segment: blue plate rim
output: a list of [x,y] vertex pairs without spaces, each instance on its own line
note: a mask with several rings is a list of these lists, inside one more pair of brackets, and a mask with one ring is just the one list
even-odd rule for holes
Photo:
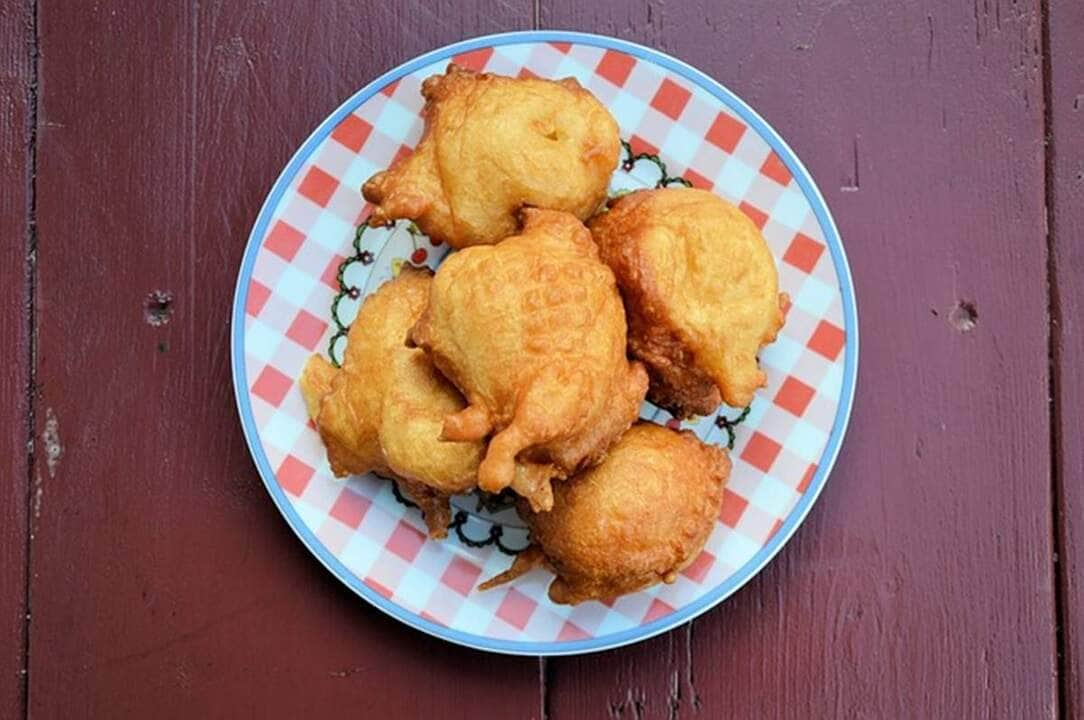
[[[837,227],[825,201],[806,168],[778,133],[754,110],[725,86],[692,66],[662,52],[628,41],[595,34],[569,31],[535,30],[498,33],[462,40],[425,53],[382,74],[346,100],[313,131],[288,162],[263,203],[247,242],[236,286],[231,317],[231,363],[235,397],[245,439],[263,483],[288,524],[311,553],[340,581],[380,610],[421,632],[470,648],[511,655],[546,656],[574,655],[611,649],[647,639],[682,625],[716,606],[746,584],[778,553],[805,519],[822,490],[838,456],[852,410],[857,378],[859,336],[853,279]],[[840,285],[845,328],[844,371],[840,401],[829,438],[810,485],[774,536],[737,572],[690,604],[652,622],[615,633],[576,641],[530,642],[497,639],[459,631],[434,623],[376,593],[332,555],[302,520],[278,484],[259,438],[251,406],[244,362],[244,313],[254,263],[275,207],[304,163],[344,117],[389,83],[431,63],[480,48],[514,43],[565,42],[618,50],[659,65],[702,87],[743,119],[759,133],[783,161],[808,200],[823,230]]]

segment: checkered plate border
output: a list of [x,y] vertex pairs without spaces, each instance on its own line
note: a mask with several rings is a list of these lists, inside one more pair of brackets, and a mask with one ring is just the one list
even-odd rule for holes
[[[554,655],[593,652],[645,639],[692,619],[722,601],[755,575],[793,534],[819,494],[835,460],[849,417],[857,373],[858,339],[853,286],[842,245],[827,206],[805,168],[777,134],[741,100],[702,72],[655,50],[608,37],[569,32],[529,31],[474,38],[427,53],[379,77],[344,103],[307,138],[274,185],[256,221],[242,261],[232,313],[232,364],[236,397],[245,435],[258,470],[277,506],[304,544],[335,576],[374,605],[412,627],[459,644],[509,654]],[[659,153],[672,173],[734,201],[760,226],[779,263],[781,285],[793,299],[781,338],[761,355],[770,379],[737,434],[735,468],[718,522],[705,550],[675,583],[603,603],[589,603],[573,608],[552,605],[544,596],[549,577],[538,570],[511,587],[479,594],[476,582],[504,567],[508,560],[492,549],[426,541],[419,517],[394,502],[386,483],[370,477],[333,482],[315,432],[306,424],[295,383],[305,358],[329,337],[327,314],[335,271],[356,223],[366,210],[358,194],[359,183],[418,139],[419,81],[454,58],[460,64],[505,74],[576,77],[613,111],[634,152]],[[397,270],[395,253],[436,265],[446,248],[403,244],[407,233],[385,233],[372,266],[352,282],[368,292]],[[725,442],[725,435],[712,417],[686,424],[708,442]],[[651,184],[635,170],[615,178],[615,188]],[[662,422],[669,417],[648,406],[645,414]]]

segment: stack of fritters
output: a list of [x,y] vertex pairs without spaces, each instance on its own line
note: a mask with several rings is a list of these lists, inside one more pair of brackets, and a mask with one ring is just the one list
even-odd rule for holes
[[766,379],[756,362],[759,348],[773,340],[783,321],[775,263],[759,231],[740,211],[708,192],[683,189],[639,190],[603,206],[620,147],[617,124],[603,106],[573,79],[553,81],[479,74],[452,66],[423,83],[425,131],[415,151],[365,183],[363,194],[374,206],[371,224],[410,218],[434,240],[459,248],[433,274],[409,266],[365,300],[349,332],[341,370],[315,356],[305,368],[301,387],[336,476],[374,471],[394,479],[420,505],[433,538],[446,535],[450,496],[476,488],[493,493],[509,487],[521,497],[518,508],[531,530],[532,545],[508,571],[483,587],[503,583],[540,564],[556,573],[549,596],[561,604],[608,598],[672,580],[701,550],[715,523],[730,465],[724,451],[701,443],[694,435],[636,421],[644,396],[679,417],[708,414],[722,402],[744,406]]

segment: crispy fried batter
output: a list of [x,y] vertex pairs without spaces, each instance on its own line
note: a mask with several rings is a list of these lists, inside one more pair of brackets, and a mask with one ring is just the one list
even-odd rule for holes
[[533,513],[521,503],[520,512],[530,529],[533,546],[519,556],[510,569],[480,586],[484,590],[506,582],[539,565],[548,566],[557,576],[548,589],[551,601],[570,605],[592,599],[604,600],[646,588],[660,582],[672,583],[679,572],[696,558],[708,538],[720,508],[722,492],[730,470],[730,460],[720,448],[702,443],[689,431],[677,432],[649,423],[637,423],[617,442],[602,463],[555,486],[553,509],[545,513]]
[[408,331],[423,312],[432,280],[430,273],[406,265],[400,275],[366,298],[350,330],[342,367],[338,372],[323,357],[313,356],[306,365],[300,383],[305,400],[327,449],[329,462],[336,476],[374,472],[395,477],[423,511],[431,537],[444,537],[449,517],[448,497],[473,488],[483,448],[480,442],[443,442],[439,440],[444,415],[461,410],[465,404],[459,393],[440,376],[422,351],[405,346]]
[[774,340],[783,323],[785,296],[779,294],[777,272],[771,252],[755,225],[743,212],[713,194],[701,189],[669,189],[638,191],[620,198],[589,224],[603,260],[615,271],[629,319],[629,353],[644,362],[652,379],[648,399],[679,417],[710,414],[723,401],[736,408],[750,404],[754,391],[766,382],[766,376],[757,366],[757,352]]
[[413,341],[428,352],[434,363],[469,399],[469,407],[444,419],[443,438],[475,441],[495,431],[477,475],[481,489],[494,493],[510,485],[537,510],[547,510],[553,501],[549,479],[563,477],[580,467],[600,460],[610,443],[636,419],[648,382],[642,366],[627,361],[625,319],[612,272],[599,261],[596,249],[583,225],[570,214],[531,208],[523,211],[524,231],[494,246],[470,248],[451,255],[436,272],[427,309],[410,334]]
[[571,78],[558,81],[479,74],[451,64],[444,75],[430,76],[423,84],[425,131],[415,151],[390,168],[373,176],[363,186],[364,197],[375,205],[369,224],[376,226],[401,217],[413,219],[425,234],[456,248],[496,242],[516,231],[516,212],[526,206],[568,211],[582,220],[590,216],[604,199],[620,151],[617,123],[595,97]]

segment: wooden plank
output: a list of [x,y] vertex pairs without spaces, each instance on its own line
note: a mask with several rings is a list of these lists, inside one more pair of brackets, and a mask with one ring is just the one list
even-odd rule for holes
[[1047,110],[1051,137],[1048,152],[1048,183],[1052,256],[1054,321],[1052,327],[1054,373],[1055,447],[1059,573],[1063,707],[1064,717],[1079,717],[1084,711],[1084,442],[1080,439],[1084,422],[1084,319],[1084,132],[1084,8],[1080,3],[1052,2],[1047,17],[1049,90]]
[[[34,547],[30,711],[39,717],[130,716],[302,717],[347,713],[364,717],[475,716],[479,698],[495,717],[528,717],[540,711],[537,661],[476,654],[430,638],[386,618],[342,587],[306,551],[278,515],[256,475],[240,432],[230,384],[228,322],[235,277],[249,228],[272,181],[307,133],[346,96],[394,63],[455,38],[524,24],[532,16],[526,1],[481,10],[481,4],[412,2],[393,9],[384,3],[198,2],[161,4],[151,12],[139,0],[105,0],[94,4],[41,0],[43,101],[39,146],[41,325],[39,354],[43,417],[55,417],[64,452],[51,469],[39,460],[43,491]],[[156,327],[145,321],[145,299],[155,290],[172,296],[169,321]]]
[[0,656],[0,717],[18,717],[24,713],[27,543],[28,539],[28,419],[31,405],[28,389],[30,359],[28,246],[31,79],[32,21],[29,5],[13,0],[1,0],[0,5],[0,239],[0,334],[6,345],[0,371],[0,451],[0,541],[0,636],[3,640]]
[[[543,0],[541,24],[617,34],[667,50],[709,72],[749,101],[788,139],[820,184],[840,226],[855,273],[862,335],[861,379],[851,429],[833,478],[806,524],[781,555],[746,589],[688,629],[600,657],[550,661],[549,717],[815,717],[1051,717],[1056,711],[1048,402],[1047,311],[1043,184],[1041,19],[1037,2],[928,3],[866,2],[807,3],[746,1],[724,4]],[[954,309],[963,304],[978,312],[973,324]],[[1081,36],[1066,30],[1066,44]]]

